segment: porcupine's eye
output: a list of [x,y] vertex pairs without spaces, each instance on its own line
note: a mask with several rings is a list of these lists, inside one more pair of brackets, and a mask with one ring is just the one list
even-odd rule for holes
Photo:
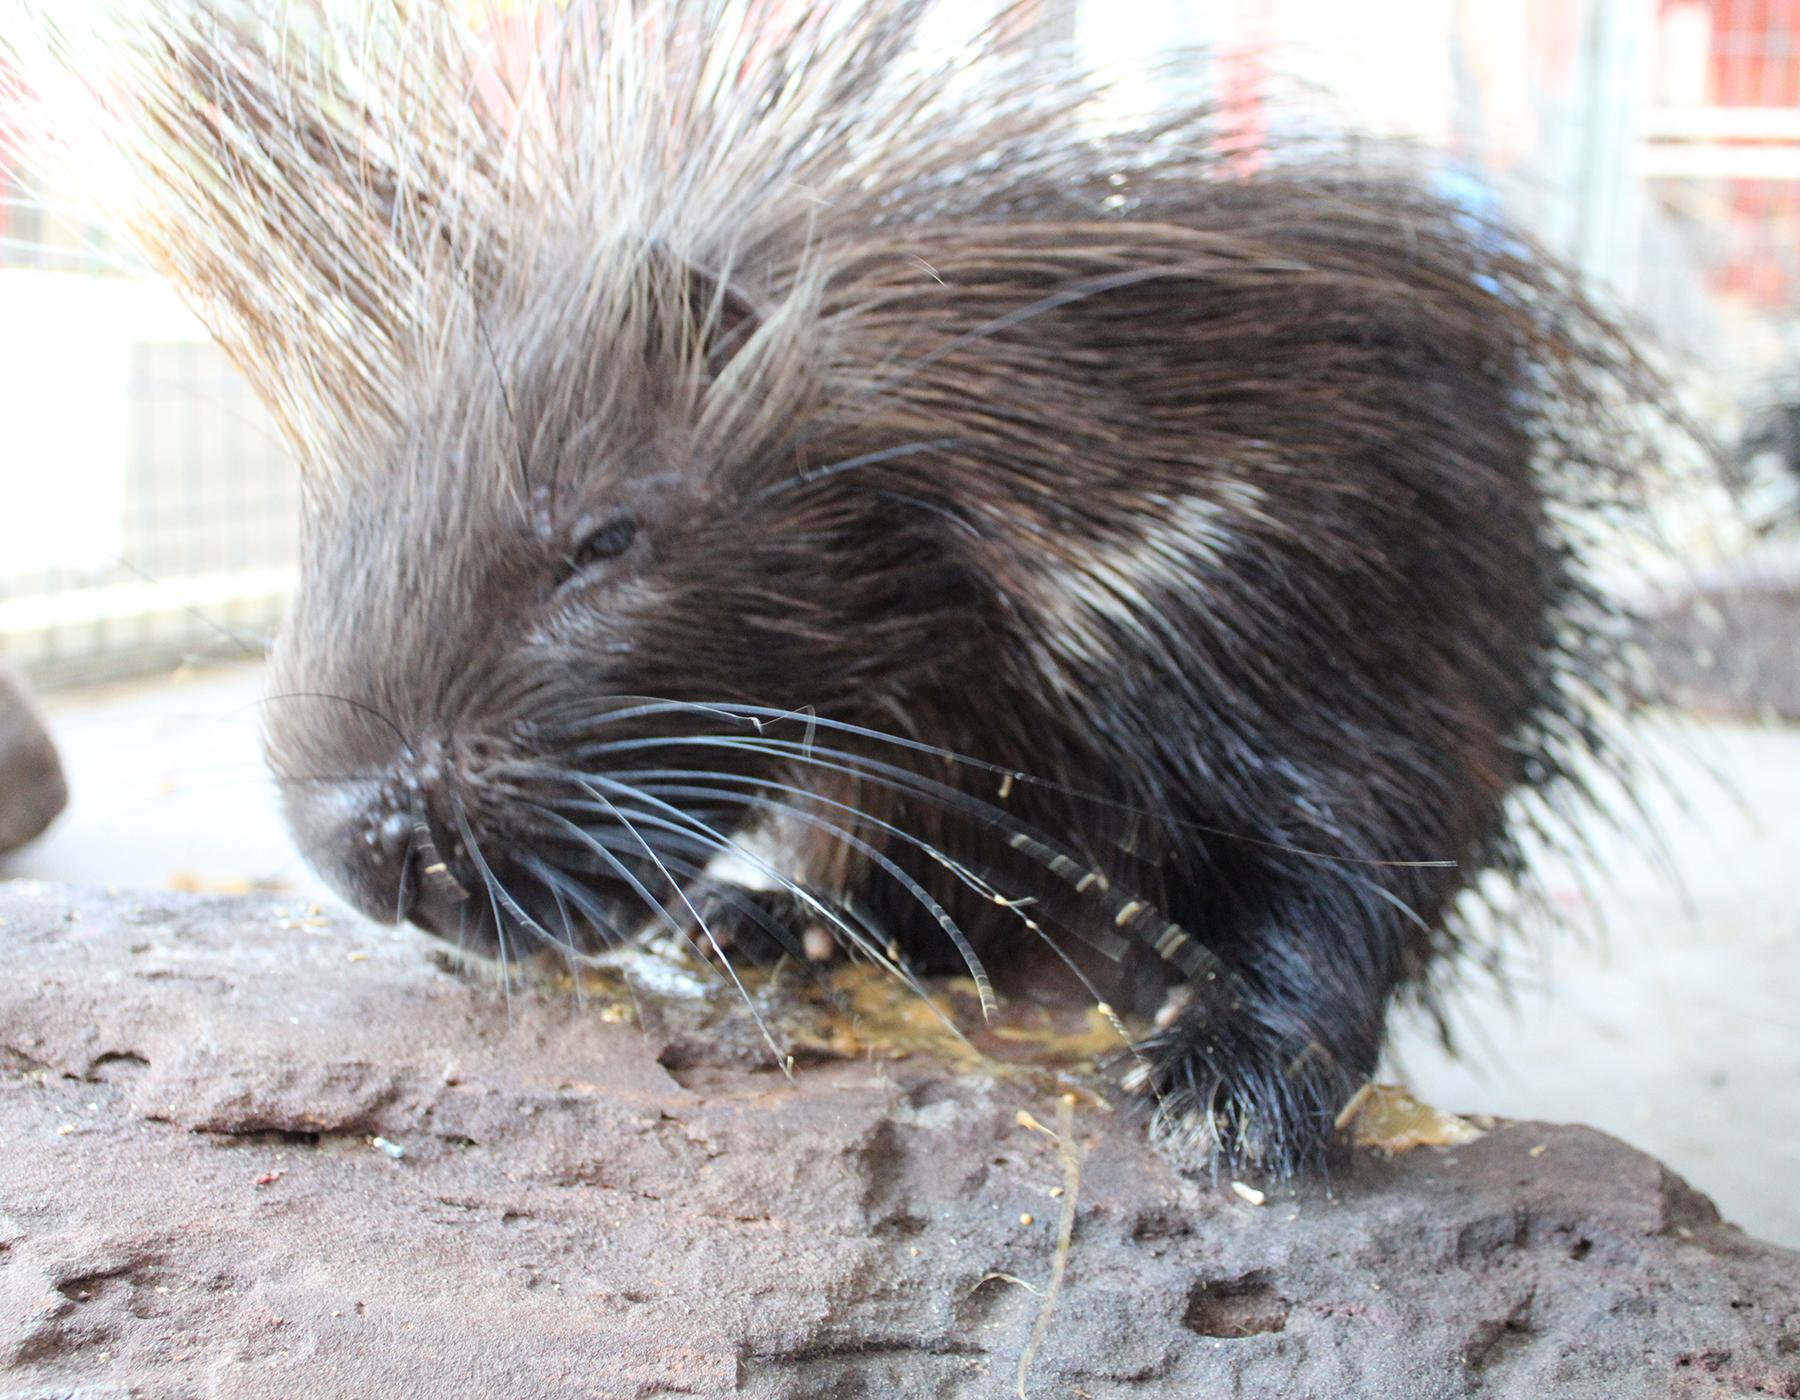
[[573,578],[602,562],[618,558],[628,550],[638,534],[638,522],[630,515],[621,515],[608,520],[583,536],[573,550],[565,557],[566,577]]

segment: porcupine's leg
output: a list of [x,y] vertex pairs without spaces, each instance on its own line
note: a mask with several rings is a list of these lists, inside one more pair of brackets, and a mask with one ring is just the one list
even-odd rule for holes
[[1220,966],[1182,990],[1188,999],[1168,1024],[1138,1046],[1127,1085],[1155,1097],[1158,1130],[1179,1147],[1204,1153],[1213,1169],[1249,1166],[1282,1174],[1322,1166],[1336,1147],[1335,1118],[1376,1066],[1395,988],[1416,971],[1434,923],[1455,887],[1455,870],[1385,870],[1373,866],[1312,861],[1298,854],[1231,852],[1213,860],[1212,894],[1185,913],[1185,922],[1220,953]]
[[[812,960],[828,957],[834,941],[820,934],[830,924],[800,895],[784,889],[752,889],[729,884],[717,884],[698,891],[694,903],[719,951],[737,963],[769,967],[784,956]],[[704,953],[712,950],[696,929],[693,935]]]
[[[1521,556],[1505,572],[1434,575],[1414,596],[1389,596],[1332,575],[1266,630],[1254,657],[1214,651],[1208,692],[1224,697],[1192,737],[1192,757],[1170,756],[1192,806],[1167,836],[1166,912],[1220,957],[1216,979],[1193,978],[1191,1003],[1142,1045],[1133,1086],[1157,1096],[1159,1127],[1211,1156],[1213,1166],[1247,1162],[1279,1173],[1318,1167],[1336,1146],[1335,1118],[1377,1065],[1391,1000],[1455,943],[1445,920],[1456,895],[1492,865],[1510,869],[1504,805],[1531,754],[1548,665],[1546,635],[1557,587],[1552,562],[1536,557],[1531,512],[1509,523],[1498,505],[1486,525]],[[1353,597],[1371,634],[1394,642],[1374,649],[1305,624]],[[1282,598],[1272,579],[1252,578],[1246,597]],[[1403,558],[1403,541],[1384,550]]]
[[1127,1076],[1127,1086],[1155,1096],[1158,1132],[1179,1147],[1203,1154],[1214,1168],[1252,1166],[1281,1173],[1320,1165],[1330,1154],[1335,1116],[1375,1067],[1396,972],[1384,951],[1392,939],[1379,912],[1362,908],[1347,921],[1345,905],[1301,881],[1285,880],[1261,888],[1223,969],[1182,989],[1186,1000],[1171,1022],[1136,1048],[1137,1062]]

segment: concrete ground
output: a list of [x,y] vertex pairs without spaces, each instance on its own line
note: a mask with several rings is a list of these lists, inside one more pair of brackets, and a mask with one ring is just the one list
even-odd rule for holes
[[[1453,1013],[1466,1042],[1462,1060],[1448,1059],[1419,1021],[1404,1021],[1394,1038],[1393,1067],[1423,1096],[1446,1108],[1593,1124],[1657,1155],[1715,1199],[1728,1219],[1769,1240],[1800,1247],[1800,877],[1800,730],[1731,725],[1695,725],[1648,736],[1665,758],[1671,790],[1651,793],[1650,807],[1672,855],[1663,862],[1619,838],[1597,832],[1601,869],[1592,898],[1610,931],[1604,948],[1564,937],[1542,955],[1517,957],[1516,1008],[1480,987],[1459,998]],[[50,695],[44,704],[63,751],[73,794],[70,810],[45,839],[0,863],[0,875],[114,886],[232,889],[268,883],[303,891],[319,890],[286,839],[256,747],[258,667],[240,666],[115,687]],[[1577,882],[1552,870],[1547,877],[1559,903],[1581,922],[1591,909]]]

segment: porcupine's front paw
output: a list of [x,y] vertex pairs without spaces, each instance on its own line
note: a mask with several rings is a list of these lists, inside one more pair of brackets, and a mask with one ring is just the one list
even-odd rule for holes
[[759,966],[769,966],[784,956],[816,962],[830,961],[836,954],[836,944],[818,910],[801,897],[787,890],[758,890],[720,884],[693,895],[693,905],[703,926],[696,926],[692,913],[686,917],[693,948],[707,958],[723,957]]
[[1332,1052],[1318,1037],[1285,1031],[1241,1004],[1195,997],[1162,1027],[1135,1047],[1134,1062],[1124,1075],[1125,1087],[1154,1101],[1152,1135],[1186,1165],[1202,1166],[1212,1174],[1254,1172],[1282,1178],[1321,1170],[1344,1149],[1334,1122],[1374,1066],[1359,1066]]

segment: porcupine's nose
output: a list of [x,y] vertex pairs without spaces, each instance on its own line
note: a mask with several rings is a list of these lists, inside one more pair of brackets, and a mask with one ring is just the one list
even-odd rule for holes
[[357,794],[352,816],[333,842],[336,859],[320,863],[334,876],[342,894],[366,916],[384,922],[410,921],[439,936],[455,939],[464,931],[477,905],[470,892],[480,887],[463,842],[449,819],[446,800],[430,777],[401,772]]

